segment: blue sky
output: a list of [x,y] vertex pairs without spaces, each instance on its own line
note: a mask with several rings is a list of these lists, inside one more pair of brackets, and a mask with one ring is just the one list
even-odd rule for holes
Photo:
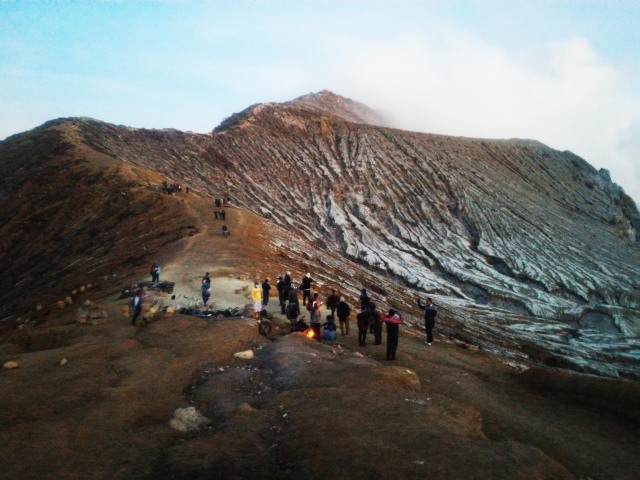
[[609,169],[614,179],[638,202],[640,198],[640,51],[640,2],[553,1],[295,1],[125,2],[0,2],[0,139],[58,117],[85,116],[134,127],[163,128],[208,132],[226,117],[254,103],[289,100],[305,93],[328,89],[383,111],[395,126],[416,131],[491,138],[534,138],[560,150],[571,150],[596,167]]

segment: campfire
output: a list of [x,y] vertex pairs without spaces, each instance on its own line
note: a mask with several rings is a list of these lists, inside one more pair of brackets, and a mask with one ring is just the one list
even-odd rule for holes
[[316,334],[314,330],[312,329],[308,329],[305,333],[306,337],[310,339],[314,339],[316,336]]

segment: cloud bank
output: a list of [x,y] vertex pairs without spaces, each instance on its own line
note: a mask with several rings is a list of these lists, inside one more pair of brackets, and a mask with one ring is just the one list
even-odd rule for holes
[[538,46],[527,51],[513,54],[467,35],[440,30],[431,35],[406,34],[386,43],[369,42],[351,46],[342,52],[336,62],[317,74],[319,78],[306,80],[355,99],[382,111],[398,128],[439,134],[492,138],[532,138],[560,150],[571,150],[596,167],[610,170],[613,180],[638,202],[640,197],[640,98],[625,73],[604,61],[584,38],[574,38]]

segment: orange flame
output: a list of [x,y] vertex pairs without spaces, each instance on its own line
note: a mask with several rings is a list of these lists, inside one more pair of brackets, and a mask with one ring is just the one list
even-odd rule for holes
[[310,339],[311,339],[315,338],[316,334],[314,330],[310,329],[308,331],[307,329],[306,336]]

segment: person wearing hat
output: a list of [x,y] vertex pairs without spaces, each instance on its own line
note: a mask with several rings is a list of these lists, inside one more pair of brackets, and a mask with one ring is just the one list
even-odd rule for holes
[[429,296],[426,300],[426,305],[423,305],[420,299],[421,298],[417,298],[418,306],[420,309],[425,311],[425,328],[427,336],[425,343],[429,346],[431,346],[433,342],[433,330],[435,326],[435,318],[437,314],[437,309],[433,303],[432,299]]
[[403,323],[403,320],[401,315],[393,309],[390,309],[387,316],[383,320],[387,328],[387,343],[386,360],[396,360],[396,352],[398,344],[399,334],[399,325]]

